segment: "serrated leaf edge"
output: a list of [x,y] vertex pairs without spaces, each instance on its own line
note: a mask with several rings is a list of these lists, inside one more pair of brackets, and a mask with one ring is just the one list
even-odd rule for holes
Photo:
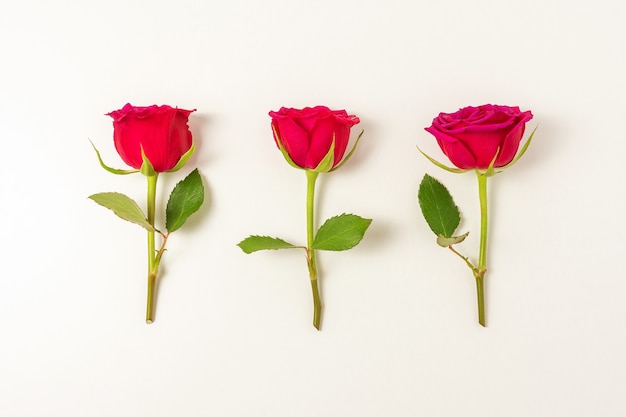
[[[317,231],[311,248],[318,250],[335,251],[339,251],[348,250],[353,248],[359,244],[363,238],[367,230],[374,219],[370,219],[362,217],[353,213],[344,213],[337,215],[333,216],[325,220],[324,222]],[[352,246],[348,248],[344,249],[336,250],[319,248],[316,244],[319,232],[329,221],[343,216],[353,216],[363,220],[367,221],[367,225],[360,239]]]
[[[104,192],[100,193],[97,193],[87,197],[97,204],[112,211],[113,213],[121,219],[140,226],[148,231],[158,231],[152,226],[151,226],[142,210],[136,202],[125,194],[117,192]],[[142,216],[145,223],[137,221],[122,217],[117,211],[112,208],[108,206],[103,204],[95,199],[94,200],[94,196],[101,195],[104,194],[113,194],[122,196],[127,199],[134,204],[137,209]]]
[[[450,234],[453,234],[459,226],[461,218],[460,210],[454,200],[451,194],[447,188],[442,182],[426,173],[423,178],[420,184],[418,191],[418,203],[422,212],[422,216],[423,216],[427,224],[432,231],[437,234],[432,228],[425,215],[424,216],[424,211],[422,206],[422,202],[419,198],[419,194],[425,179],[429,178],[437,183],[442,186],[450,198],[454,207],[458,213],[459,221]],[[443,222],[442,225],[443,227]]]
[[[292,249],[297,248],[302,249],[306,249],[306,247],[302,246],[295,245],[280,238],[275,237],[267,235],[251,235],[241,240],[237,245],[244,253],[249,254],[259,251],[264,250],[269,250]],[[274,240],[281,241],[291,246],[279,248],[265,248],[257,249],[253,251],[247,251],[242,248],[241,244],[248,240],[252,238],[268,238]]]
[[[204,186],[202,182],[202,178],[197,168],[191,172],[183,179],[178,182],[174,187],[171,192],[166,207],[166,225],[168,222],[168,212],[167,207],[168,207],[173,194],[177,187],[186,180],[190,180],[194,174],[197,175],[200,181],[200,186],[202,197],[200,203],[196,209],[190,212],[178,226],[172,230],[167,229],[170,233],[177,230],[184,225],[187,220],[190,216],[198,211],[204,202]],[[176,221],[180,221],[181,216],[180,215]]]

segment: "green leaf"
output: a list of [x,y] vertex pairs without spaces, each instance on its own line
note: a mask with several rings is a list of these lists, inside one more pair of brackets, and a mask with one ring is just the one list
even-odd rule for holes
[[274,127],[275,126],[272,126],[273,132],[280,151],[285,159],[288,163],[290,165],[295,168],[300,169],[304,169],[298,165],[293,161],[284,147],[278,135],[278,133]]
[[460,243],[466,239],[466,238],[469,234],[469,232],[459,236],[449,237],[444,237],[443,235],[439,235],[437,238],[437,244],[443,247],[448,247],[455,244]]
[[191,215],[199,209],[203,202],[204,198],[204,189],[198,169],[194,169],[188,176],[177,184],[170,195],[166,209],[166,227],[169,233],[173,232],[180,228]]
[[273,250],[293,248],[303,248],[300,246],[296,246],[281,239],[267,236],[262,236],[254,235],[247,238],[243,240],[237,245],[247,254],[249,254],[261,250]]
[[149,231],[155,231],[154,227],[149,223],[141,209],[134,200],[123,194],[114,192],[106,192],[92,195],[89,198],[101,205],[113,211],[116,215],[125,220],[139,225]]
[[363,237],[372,220],[363,218],[353,214],[344,214],[330,218],[319,228],[312,245],[314,249],[336,251],[341,251],[349,249],[357,245]]
[[460,215],[459,211],[446,187],[434,178],[426,174],[421,182],[418,193],[418,201],[424,217],[430,228],[435,234],[448,238],[452,237],[460,222]]

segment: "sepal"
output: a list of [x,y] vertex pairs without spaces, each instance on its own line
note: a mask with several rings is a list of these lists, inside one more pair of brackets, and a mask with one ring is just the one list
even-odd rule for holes
[[188,161],[191,157],[195,151],[195,140],[192,144],[192,145],[188,151],[184,154],[181,157],[177,163],[171,170],[167,171],[168,172],[175,172],[181,169]]
[[522,148],[511,162],[502,168],[508,168],[512,166],[514,164],[521,158],[528,148],[538,127],[537,125],[534,130],[531,133],[529,137]]
[[120,175],[126,175],[139,172],[139,170],[127,170],[111,168],[104,163],[99,152],[91,140],[90,141],[90,142],[97,155],[97,157],[102,168],[109,172],[113,174]]
[[456,168],[452,168],[447,166],[431,157],[424,152],[417,146],[417,148],[430,162],[439,167],[449,172],[456,173],[463,173],[469,171],[464,169]]
[[498,148],[496,155],[490,164],[489,168],[485,172],[478,170],[479,174],[489,177],[499,173],[505,169],[509,168],[515,164],[524,154],[527,150],[538,127],[538,125],[531,133],[524,145],[519,151],[512,161],[506,165],[501,167],[496,170],[493,166],[497,157],[499,153],[500,149]]
[[310,170],[319,173],[323,173],[331,171],[334,164],[335,137],[334,133],[330,148],[325,156],[315,169]]
[[350,158],[353,154],[360,140],[364,133],[363,129],[358,136],[351,150],[338,165],[331,169],[329,172],[338,169],[346,163]]
[[153,166],[145,154],[143,150],[143,147],[141,147],[141,153],[143,162],[140,171],[143,175],[148,176],[155,176],[159,174],[154,170]]
[[274,127],[272,125],[272,127],[276,141],[281,152],[286,161],[293,167],[299,169],[305,169],[298,165],[293,161],[284,147],[278,135],[278,133]]
[[498,173],[503,172],[501,171],[496,171],[494,167],[495,163],[496,160],[499,155],[501,149],[502,148],[498,147],[495,155],[491,161],[487,169],[488,170],[482,170],[478,169],[476,170],[478,174],[486,177],[490,177]]

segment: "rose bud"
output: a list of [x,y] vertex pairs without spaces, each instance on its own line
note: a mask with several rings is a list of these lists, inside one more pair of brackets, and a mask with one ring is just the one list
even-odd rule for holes
[[[271,116],[275,142],[285,156],[289,163],[299,168],[321,172],[327,172],[337,167],[344,156],[350,137],[350,128],[361,121],[357,116],[347,114],[346,110],[331,110],[324,106],[317,106],[312,108],[308,107],[301,109],[287,108],[283,107],[278,111],[272,111],[268,114]],[[334,147],[331,155],[329,155],[332,147]],[[333,158],[329,160],[325,158]]]
[[143,164],[142,150],[155,172],[164,172],[173,170],[181,160],[191,149],[193,145],[192,135],[187,124],[189,114],[196,110],[187,110],[171,107],[167,105],[159,106],[138,107],[127,104],[121,109],[106,114],[113,118],[114,134],[114,143],[117,151],[126,164],[136,169],[141,169]]

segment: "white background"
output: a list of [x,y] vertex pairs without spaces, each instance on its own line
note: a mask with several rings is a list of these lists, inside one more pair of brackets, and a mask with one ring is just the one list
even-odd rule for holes
[[[293,1],[110,0],[106,2],[25,0],[3,2],[0,8],[0,163],[2,238],[0,289],[0,416],[267,416],[275,417],[482,416],[626,416],[626,332],[625,215],[626,3],[616,0]],[[160,178],[160,209],[173,185],[196,166],[202,171],[208,203],[168,242],[154,325],[144,324],[146,252],[145,232],[87,199],[88,194],[105,191],[125,192],[144,206],[145,180],[141,175],[116,177],[99,168],[89,137],[111,166],[125,167],[113,148],[111,119],[103,115],[126,104],[165,104],[198,110],[189,121],[199,149],[183,171]],[[461,261],[437,245],[417,206],[417,186],[426,172],[446,183],[465,216],[460,228],[471,236],[458,248],[475,260],[478,247],[478,205],[475,175],[446,173],[419,155],[416,145],[443,161],[433,137],[423,130],[439,112],[488,103],[516,105],[535,114],[528,128],[539,126],[532,146],[516,166],[490,180],[491,220],[486,329],[476,323],[475,287],[470,272]],[[250,234],[267,234],[305,243],[305,174],[288,166],[273,143],[267,112],[283,106],[302,107],[320,104],[359,115],[365,135],[351,162],[318,181],[317,222],[346,211],[375,219],[361,244],[349,252],[319,254],[325,308],[322,332],[313,329],[310,288],[304,258],[298,251],[242,253],[235,244]]]

